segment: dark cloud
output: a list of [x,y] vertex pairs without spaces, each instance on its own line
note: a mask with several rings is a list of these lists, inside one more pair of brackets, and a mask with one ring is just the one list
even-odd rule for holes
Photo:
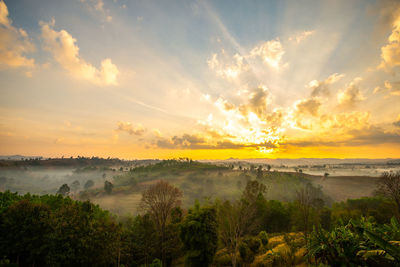
[[390,143],[394,144],[395,143],[400,144],[400,134],[395,132],[385,132],[382,128],[373,126],[363,129],[346,131],[346,135],[352,136],[345,140],[315,140],[317,139],[309,140],[303,140],[286,142],[281,146],[309,147],[326,146],[332,147],[345,146],[353,146],[376,145]]
[[195,135],[185,134],[180,137],[176,136],[169,138],[161,138],[155,142],[155,145],[160,148],[175,149],[233,149],[252,148],[256,148],[258,149],[263,148],[268,149],[274,148],[278,147],[273,143],[267,142],[256,144],[247,144],[235,143],[229,140],[222,140],[214,143],[210,143],[202,137]]

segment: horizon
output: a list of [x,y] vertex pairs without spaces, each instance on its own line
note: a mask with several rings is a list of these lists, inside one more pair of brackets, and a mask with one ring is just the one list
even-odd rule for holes
[[263,159],[400,159],[400,1],[338,1],[332,2],[298,1],[233,1],[226,3],[215,1],[163,1],[90,0],[56,1],[0,0],[0,134],[0,155],[40,155],[45,158],[94,157],[128,159],[159,159],[190,158],[194,160]]
[[90,159],[92,158],[107,159],[114,159],[126,161],[157,160],[163,161],[164,160],[172,160],[187,159],[197,161],[231,161],[238,160],[236,161],[257,160],[268,160],[272,161],[277,160],[339,160],[343,161],[348,160],[362,160],[377,161],[396,160],[400,160],[400,158],[315,158],[311,157],[293,158],[235,158],[211,159],[204,158],[202,159],[194,159],[185,157],[171,158],[134,158],[112,157],[110,156],[102,157],[91,155],[93,156],[82,156],[78,155],[74,156],[66,156],[64,155],[60,157],[52,157],[38,156],[20,155],[0,155],[0,160],[16,160],[16,158],[33,159],[33,160],[38,159],[42,160],[61,159],[77,159],[78,157]]

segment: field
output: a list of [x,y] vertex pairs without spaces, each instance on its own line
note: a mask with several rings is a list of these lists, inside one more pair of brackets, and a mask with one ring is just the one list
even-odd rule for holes
[[[74,199],[89,199],[103,208],[119,214],[137,214],[142,192],[151,185],[162,179],[167,181],[181,189],[184,195],[183,206],[188,207],[194,204],[195,200],[215,199],[230,200],[237,198],[243,190],[247,182],[251,180],[257,180],[267,185],[267,191],[266,198],[284,201],[292,201],[297,190],[309,182],[322,191],[327,204],[333,201],[344,201],[350,198],[358,198],[372,195],[379,177],[367,176],[332,176],[312,175],[292,170],[288,168],[273,168],[269,171],[264,164],[260,169],[259,165],[249,164],[216,164],[196,162],[187,160],[179,161],[172,160],[163,162],[157,161],[140,163],[87,161],[82,165],[76,166],[77,162],[57,160],[50,163],[42,160],[40,166],[18,162],[14,165],[9,164],[0,168],[0,189],[14,192],[38,194],[55,194],[62,184],[68,184],[71,190],[69,194]],[[103,188],[105,180],[113,182],[114,187],[111,194],[106,194]],[[95,184],[89,188],[84,188],[85,183],[90,179]]]

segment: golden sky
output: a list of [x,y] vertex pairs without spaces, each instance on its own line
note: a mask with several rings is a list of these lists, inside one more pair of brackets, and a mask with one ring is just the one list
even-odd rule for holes
[[224,1],[160,1],[86,0],[56,1],[0,0],[0,154],[54,157],[85,156],[117,157],[128,159],[189,157],[195,159],[261,158],[400,158],[400,3],[396,1]]

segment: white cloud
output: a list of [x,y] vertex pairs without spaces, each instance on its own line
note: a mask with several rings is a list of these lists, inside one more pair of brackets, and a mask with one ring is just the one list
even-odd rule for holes
[[285,52],[279,39],[275,39],[277,40],[271,40],[253,48],[250,53],[250,56],[254,57],[258,56],[262,59],[264,63],[276,69],[280,69],[282,66],[281,62],[282,58],[285,53]]
[[104,4],[103,0],[81,0],[82,3],[85,3],[86,7],[91,11],[94,11],[101,14],[105,20],[105,21],[110,22],[112,21],[112,17],[113,16],[109,15],[109,10],[105,8],[104,9]]
[[357,103],[365,99],[360,90],[359,84],[362,79],[359,77],[357,77],[350,83],[348,85],[344,90],[338,93],[338,101],[340,105],[350,107],[354,106]]
[[4,1],[0,1],[0,65],[14,68],[21,67],[34,67],[35,65],[34,59],[25,57],[25,54],[35,51],[35,46],[29,39],[28,35],[25,30],[16,28],[12,26],[12,22],[9,18],[8,9]]
[[309,88],[312,89],[311,95],[312,97],[319,96],[326,96],[330,95],[330,85],[335,83],[345,76],[342,74],[335,73],[331,75],[325,80],[323,81],[312,80],[308,85]]
[[381,57],[382,61],[378,67],[379,69],[383,68],[387,70],[391,70],[391,68],[395,67],[400,65],[400,16],[398,16],[396,20],[393,23],[392,33],[391,34],[388,39],[388,44],[382,47],[381,50]]
[[50,52],[58,63],[75,77],[81,79],[87,80],[98,85],[117,85],[117,78],[119,74],[119,71],[116,65],[112,63],[111,59],[107,58],[101,61],[101,69],[99,70],[79,56],[79,48],[76,44],[76,39],[71,36],[71,34],[64,30],[57,31],[53,29],[55,22],[54,20],[49,23],[40,22],[42,29],[42,37],[44,40],[44,48]]
[[217,73],[217,75],[227,79],[234,79],[238,77],[242,72],[247,71],[248,67],[246,63],[244,63],[244,58],[238,54],[233,55],[233,62],[226,63],[219,60],[217,54],[213,54],[211,58],[207,61],[209,68]]
[[305,31],[294,35],[290,37],[289,36],[289,41],[290,41],[294,42],[298,44],[307,38],[315,33],[315,31]]

